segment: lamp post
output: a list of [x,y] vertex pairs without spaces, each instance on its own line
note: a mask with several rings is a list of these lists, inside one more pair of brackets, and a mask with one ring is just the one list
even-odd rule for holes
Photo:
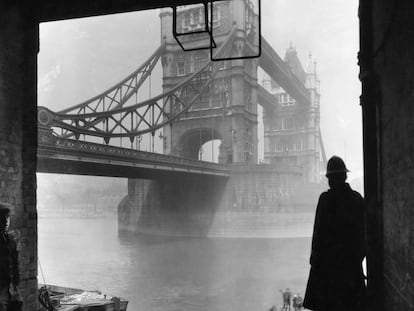
[[137,150],[140,150],[140,143],[142,139],[142,137],[140,134],[137,138],[136,142],[137,146]]

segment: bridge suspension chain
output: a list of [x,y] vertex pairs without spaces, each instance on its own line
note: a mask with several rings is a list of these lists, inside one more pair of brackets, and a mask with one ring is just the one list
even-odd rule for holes
[[[219,64],[209,61],[196,72],[191,75],[185,80],[166,92],[138,103],[128,104],[129,99],[136,97],[139,89],[149,77],[165,48],[165,44],[162,44],[147,61],[131,74],[116,85],[104,92],[78,105],[56,112],[51,111],[45,107],[38,107],[38,121],[40,127],[44,127],[61,129],[61,133],[53,133],[57,136],[68,138],[73,136],[77,139],[82,135],[100,137],[108,144],[111,138],[120,138],[125,137],[129,138],[132,144],[135,138],[147,133],[154,134],[156,130],[160,129],[173,122],[190,109],[192,105],[201,99],[201,95],[209,88],[219,68]],[[233,27],[226,39],[214,54],[230,54],[230,45],[235,33],[235,27]]]

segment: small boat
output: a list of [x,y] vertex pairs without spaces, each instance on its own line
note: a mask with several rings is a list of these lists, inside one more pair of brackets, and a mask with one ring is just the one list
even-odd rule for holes
[[38,293],[39,301],[41,306],[40,311],[126,311],[128,303],[128,301],[123,298],[108,295],[96,290],[88,291],[80,289],[59,286],[39,284],[38,287]]

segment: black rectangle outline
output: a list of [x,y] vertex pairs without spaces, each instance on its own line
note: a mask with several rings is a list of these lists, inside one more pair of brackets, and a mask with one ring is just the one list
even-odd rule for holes
[[[215,41],[214,43],[212,32],[211,35],[211,39],[212,41],[210,45],[210,57],[211,61],[218,61],[235,60],[246,59],[259,58],[261,55],[261,0],[258,0],[258,14],[259,22],[258,20],[259,28],[259,43],[258,45],[259,51],[257,55],[247,56],[236,57],[224,58],[214,58],[213,54],[213,50],[216,46]],[[213,3],[216,1],[212,0],[214,1],[210,1],[210,16],[211,22],[212,24],[213,14]],[[213,41],[215,46],[212,45]]]
[[[210,49],[218,47],[212,37],[212,31],[209,29],[208,24],[208,10],[207,1],[206,1],[202,3],[204,6],[205,28],[205,30],[201,31],[196,31],[185,33],[177,33],[177,8],[176,6],[172,7],[173,11],[173,35],[175,39],[180,46],[183,51],[188,51],[203,50]],[[209,35],[210,39],[210,45],[206,47],[202,47],[192,48],[189,49],[184,47],[179,38],[181,36],[191,35],[196,34],[200,34],[202,33],[206,33]]]

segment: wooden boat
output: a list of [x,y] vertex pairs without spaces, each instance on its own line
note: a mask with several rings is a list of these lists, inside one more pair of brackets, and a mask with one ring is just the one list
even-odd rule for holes
[[39,301],[41,305],[41,311],[126,311],[128,303],[128,301],[123,298],[108,295],[95,290],[91,291],[87,291],[80,289],[59,286],[39,284],[38,286],[39,292]]

